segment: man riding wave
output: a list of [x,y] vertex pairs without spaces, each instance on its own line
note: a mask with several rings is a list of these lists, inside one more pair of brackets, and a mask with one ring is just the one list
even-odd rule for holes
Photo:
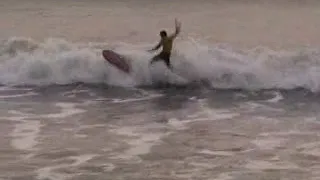
[[164,30],[160,31],[160,36],[161,38],[159,42],[154,48],[150,50],[150,52],[154,51],[158,49],[162,46],[162,51],[157,55],[153,57],[150,63],[151,64],[158,61],[164,61],[164,62],[169,69],[172,69],[170,61],[171,52],[174,40],[180,32],[181,26],[181,25],[176,19],[175,22],[175,33],[172,34],[168,36],[166,31]]

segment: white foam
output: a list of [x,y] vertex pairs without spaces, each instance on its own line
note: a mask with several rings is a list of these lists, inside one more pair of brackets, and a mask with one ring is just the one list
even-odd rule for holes
[[[120,135],[125,135],[131,138],[127,142],[131,147],[127,150],[119,157],[124,158],[130,158],[135,157],[138,155],[145,154],[149,153],[151,148],[160,141],[161,137],[170,134],[171,132],[166,133],[162,133],[150,132],[150,130],[144,130],[144,128],[138,127],[123,127],[119,128],[115,128],[115,132]],[[206,108],[204,113],[208,117],[200,118],[193,118],[185,120],[180,120],[172,118],[168,121],[167,125],[174,127],[175,130],[180,129],[186,128],[186,124],[193,122],[201,121],[216,120],[222,120],[232,118],[240,114],[235,113],[231,113],[226,110],[215,110],[211,109],[209,113],[209,108]],[[215,152],[217,156],[218,154],[223,155],[227,155],[227,152]]]
[[174,118],[170,118],[168,121],[168,125],[169,125],[174,128],[178,130],[182,130],[187,129],[187,128],[186,124],[189,122],[184,121]]
[[134,140],[132,140],[128,142],[131,146],[125,153],[127,156],[132,157],[139,155],[141,155],[149,153],[151,149],[151,147],[155,145],[157,141],[161,138],[163,134],[149,134],[147,135],[143,135],[140,139]]
[[274,166],[272,166],[274,165],[266,161],[251,161],[245,165],[246,168],[256,170],[261,170],[272,169],[276,167]]
[[262,161],[254,160],[256,161],[250,161],[247,165],[246,163],[245,167],[252,170],[287,170],[294,169],[298,169],[300,168],[296,165],[292,163],[286,162],[277,162],[273,161],[273,162],[264,161],[260,160]]
[[250,111],[256,111],[257,109],[261,109],[271,111],[277,112],[281,112],[285,111],[283,109],[275,108],[259,103],[253,102],[245,102],[247,103],[243,103],[239,106],[242,108],[248,109]]
[[23,117],[24,115],[24,117],[28,115],[28,114],[22,112],[17,110],[9,110],[8,113],[15,115],[21,115]]
[[62,93],[62,96],[75,95],[73,94],[80,93],[88,93],[91,91],[87,90],[78,90],[77,87],[71,91]]
[[38,143],[37,138],[40,131],[41,125],[40,121],[32,120],[21,120],[20,123],[16,124],[15,123],[15,127],[11,135],[13,138],[11,142],[11,144],[14,148],[22,150],[33,150],[34,148],[37,144]]
[[[129,45],[123,43],[112,49],[127,57],[132,65],[133,70],[129,76],[123,73],[104,61],[101,55],[101,45],[99,48],[86,44],[75,44],[64,41],[52,39],[48,39],[43,42],[38,42],[28,39],[11,38],[2,45],[4,50],[0,55],[0,84],[16,84],[20,85],[27,84],[34,84],[38,85],[51,84],[69,84],[75,82],[102,83],[124,86],[149,85],[157,80],[174,83],[185,83],[193,80],[206,79],[210,81],[213,87],[222,88],[265,89],[279,88],[284,89],[289,89],[303,87],[312,91],[318,91],[320,88],[320,73],[319,61],[320,51],[311,49],[295,51],[277,52],[265,49],[237,52],[226,46],[219,46],[200,41],[194,41],[190,38],[178,42],[177,47],[172,55],[172,62],[174,67],[174,71],[183,76],[181,77],[173,73],[166,69],[162,63],[155,63],[153,67],[148,65],[153,55],[141,48],[142,44]],[[29,45],[35,48],[21,50],[20,44]],[[8,49],[15,51],[16,55],[12,55],[4,49]],[[104,44],[109,49],[110,45]]]
[[320,147],[315,148],[310,150],[303,151],[302,153],[309,155],[316,156],[320,157]]
[[215,180],[233,180],[234,179],[233,176],[231,176],[229,172],[225,172],[227,173],[220,173],[218,177],[215,178]]
[[201,154],[211,155],[218,156],[233,156],[234,154],[233,152],[227,151],[213,151],[205,149],[198,152]]
[[307,122],[317,123],[315,124],[320,124],[320,120],[319,122],[317,117],[307,117],[303,119]]
[[236,92],[235,97],[240,98],[244,98],[249,96],[242,93],[237,93]]
[[276,103],[284,99],[281,93],[279,92],[274,92],[272,93],[276,96],[272,98],[268,100],[265,101],[272,103]]
[[187,118],[181,119],[182,120],[175,118],[170,118],[168,121],[168,125],[169,125],[177,129],[183,130],[181,129],[186,129],[187,127],[186,125],[190,123],[204,121],[211,121],[222,120],[231,119],[236,117],[239,116],[239,113],[235,113],[228,111],[230,110],[225,110],[219,109],[221,110],[206,107],[205,105],[201,105],[201,112],[198,112],[195,114],[188,115]]
[[116,167],[114,164],[110,163],[105,163],[107,164],[103,164],[104,168],[104,171],[108,172],[112,172]]
[[314,156],[319,156],[320,158],[320,142],[311,142],[313,143],[308,143],[302,144],[297,147],[297,149],[302,150],[301,153]]
[[75,134],[74,137],[79,138],[87,138],[88,136],[89,135],[81,134]]
[[0,95],[0,99],[11,98],[21,97],[34,96],[38,94],[38,93],[31,92],[27,92],[27,93],[20,94],[8,95]]
[[74,160],[76,161],[69,166],[78,166],[88,161],[97,156],[96,154],[86,154],[82,155],[70,157],[70,159]]
[[313,176],[312,180],[319,180],[320,178],[320,165],[315,165],[309,168],[311,170],[312,178]]
[[280,147],[288,140],[283,138],[268,137],[266,138],[262,138],[264,139],[259,138],[255,140],[252,141],[252,143],[259,147],[261,149],[270,150]]
[[64,180],[72,177],[72,175],[65,174],[52,172],[53,171],[56,169],[62,168],[66,166],[63,165],[60,165],[56,166],[52,166],[41,168],[37,170],[37,179],[42,180]]
[[98,156],[95,154],[84,154],[82,155],[69,157],[68,159],[70,159],[74,160],[74,162],[70,164],[62,164],[53,166],[49,166],[36,170],[37,174],[37,178],[40,179],[59,180],[63,180],[68,179],[74,176],[74,174],[62,173],[55,172],[56,169],[65,168],[76,166],[78,166],[92,159],[92,158]]
[[23,113],[19,111],[12,110],[8,112],[20,116],[3,117],[3,119],[12,120],[10,121],[15,121],[14,128],[10,135],[10,136],[14,138],[11,140],[11,146],[17,149],[24,150],[32,151],[37,149],[33,148],[37,145],[38,141],[37,139],[39,134],[41,130],[41,122],[36,120],[32,120],[28,119],[28,116]]
[[38,141],[37,142],[38,135],[40,132],[41,125],[40,121],[35,120],[31,120],[29,119],[44,118],[64,118],[77,114],[85,112],[85,110],[74,108],[75,105],[71,103],[58,103],[55,105],[63,109],[61,109],[61,113],[57,113],[42,115],[27,114],[19,111],[14,110],[10,110],[9,113],[14,115],[16,116],[9,117],[5,117],[5,119],[16,121],[15,127],[11,134],[13,138],[11,142],[11,145],[15,148],[23,150],[35,150],[35,146],[37,145]]
[[274,132],[267,132],[259,134],[261,136],[283,136],[298,135],[317,135],[318,133],[317,131],[313,132],[311,131],[307,132],[301,131],[290,130],[290,131]]
[[280,161],[280,157],[279,156],[275,156],[271,158],[270,161]]
[[129,137],[129,139],[125,142],[130,145],[129,149],[127,149],[124,153],[117,155],[119,156],[114,156],[114,158],[118,158],[131,159],[137,158],[140,159],[136,156],[149,153],[152,147],[152,146],[156,145],[159,141],[166,133],[160,133],[150,132],[140,127],[141,128],[133,127],[122,127],[114,130],[117,134],[121,135],[125,135]]
[[1,117],[1,118],[12,121],[22,121],[27,117],[17,116],[12,116],[10,117]]
[[314,142],[310,143],[305,143],[298,146],[297,148],[301,149],[305,149],[314,148],[318,146],[320,146],[320,142]]
[[119,99],[112,99],[112,102],[115,103],[125,103],[132,102],[143,101],[152,99],[157,98],[163,96],[163,95],[158,94],[160,95],[154,94],[156,95],[151,95],[146,97],[136,98]]
[[74,115],[79,114],[86,112],[86,110],[77,108],[75,108],[76,104],[74,103],[65,103],[59,102],[61,103],[57,103],[54,105],[62,109],[60,111],[59,113],[51,113],[43,115],[31,114],[23,113],[19,111],[14,110],[10,110],[9,113],[11,114],[18,115],[30,118],[64,118],[69,117]]
[[89,125],[81,125],[77,128],[81,130],[84,129],[94,128],[105,127],[108,125],[106,124],[93,124]]
[[211,169],[216,167],[219,166],[210,162],[191,162],[190,165],[196,166],[198,168],[204,169],[203,168],[207,169]]
[[117,129],[113,130],[118,134],[120,135],[124,135],[133,137],[134,136],[138,136],[138,135],[135,131],[134,133],[134,128],[130,127],[118,127],[120,128],[113,127]]
[[204,100],[199,100],[199,107],[201,107],[201,113],[205,114],[208,118],[210,120],[220,120],[229,119],[236,118],[234,117],[241,115],[238,113],[234,113],[226,109],[218,109],[208,108],[211,106],[208,106]]
[[78,114],[80,114],[85,112],[87,111],[82,109],[76,108],[75,109],[75,104],[71,103],[56,103],[56,107],[57,106],[61,108],[61,112],[59,113],[53,113],[45,115],[43,115],[43,117],[54,118],[64,118]]
[[0,86],[0,91],[31,91],[34,89],[32,88],[27,88],[19,87],[19,88],[8,86]]

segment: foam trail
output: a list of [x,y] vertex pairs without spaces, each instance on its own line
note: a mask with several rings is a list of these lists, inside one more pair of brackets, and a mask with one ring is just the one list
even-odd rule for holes
[[[167,82],[175,84],[187,84],[194,81],[207,80],[213,87],[220,88],[263,89],[290,89],[303,87],[315,92],[320,89],[320,51],[317,49],[302,49],[298,51],[274,51],[267,49],[259,48],[242,52],[236,51],[226,46],[220,46],[190,39],[177,41],[176,47],[172,55],[172,62],[175,74],[166,69],[163,63],[156,63],[152,66],[149,66],[149,62],[154,54],[149,53],[145,51],[148,45],[141,44],[133,45],[123,43],[113,44],[100,44],[90,43],[76,44],[57,39],[49,39],[43,42],[36,42],[30,39],[18,38],[13,38],[1,42],[0,47],[0,84],[13,85],[27,85],[70,84],[75,82],[94,83],[102,83],[114,85],[131,87],[145,85],[150,85],[160,82]],[[101,49],[112,49],[128,58],[132,64],[133,71],[129,76],[121,72],[109,64],[105,62],[101,55]]]
[[30,121],[21,121],[21,123],[20,124],[16,124],[15,127],[14,132],[13,130],[12,135],[14,138],[11,143],[14,148],[24,150],[33,150],[34,148],[37,144],[38,143],[36,139],[37,139],[37,135],[39,134],[41,125],[39,121],[34,121],[28,120]]
[[[10,134],[13,138],[11,141],[11,146],[15,148],[15,149],[31,151],[36,150],[38,149],[34,147],[38,144],[38,143],[37,139],[41,129],[42,125],[41,125],[40,121],[34,120],[26,120],[24,116],[18,116],[14,117],[8,117],[6,118],[13,121],[17,121],[16,122],[14,129]],[[22,112],[17,112],[20,113]]]

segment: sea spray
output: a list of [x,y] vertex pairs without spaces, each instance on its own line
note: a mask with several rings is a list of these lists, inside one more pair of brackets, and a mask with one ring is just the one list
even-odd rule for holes
[[[319,90],[320,80],[320,54],[318,49],[303,49],[295,51],[276,51],[259,47],[249,50],[237,51],[227,46],[206,43],[202,41],[197,41],[190,39],[182,41],[176,42],[175,46],[171,59],[173,66],[173,72],[167,69],[162,62],[155,63],[151,66],[149,63],[154,54],[150,53],[146,51],[150,45],[142,44],[132,44],[120,43],[116,44],[90,43],[74,43],[59,39],[48,39],[42,42],[37,42],[31,39],[23,38],[13,38],[2,41],[0,45],[0,83],[6,85],[39,85],[62,84],[69,84],[77,82],[90,83],[102,83],[112,85],[132,87],[137,86],[148,86],[159,82],[178,83],[192,83],[196,81],[204,81],[209,82],[212,87],[218,88],[263,89],[284,89],[305,88],[315,92]],[[125,56],[130,62],[132,66],[132,71],[129,75],[120,71],[105,61],[101,55],[102,49],[111,49]]]

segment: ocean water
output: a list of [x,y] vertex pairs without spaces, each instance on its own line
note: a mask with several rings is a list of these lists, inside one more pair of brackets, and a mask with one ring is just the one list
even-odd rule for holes
[[[320,65],[319,11],[320,5],[317,1],[217,1],[202,0],[198,1],[114,0],[65,0],[5,0],[0,2],[0,174],[0,180],[85,180],[89,179],[132,180],[154,179],[169,180],[314,180],[320,180],[320,123],[319,119]],[[159,41],[158,32],[163,29],[174,31],[174,17],[182,22],[182,31],[175,42],[172,57],[173,73],[160,62],[149,67],[149,61],[155,54],[146,52]],[[125,56],[130,60],[133,70],[130,75],[124,74],[105,61],[100,53],[104,49],[111,49]]]

